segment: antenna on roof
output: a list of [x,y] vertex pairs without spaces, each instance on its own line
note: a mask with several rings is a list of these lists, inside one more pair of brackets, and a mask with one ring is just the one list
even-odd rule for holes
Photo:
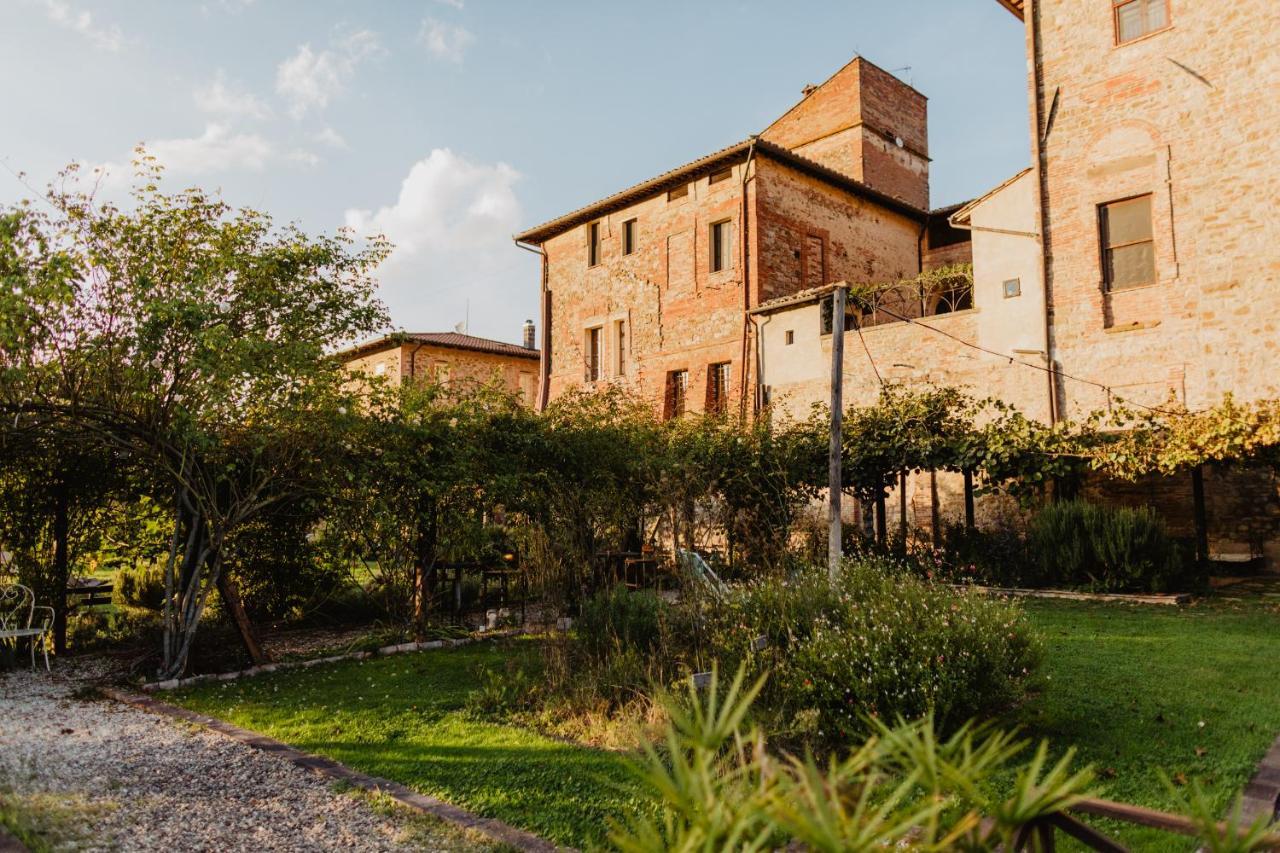
[[903,67],[891,70],[890,73],[896,75],[900,72],[904,71],[908,73],[907,80],[907,85],[912,85],[912,66],[908,65]]

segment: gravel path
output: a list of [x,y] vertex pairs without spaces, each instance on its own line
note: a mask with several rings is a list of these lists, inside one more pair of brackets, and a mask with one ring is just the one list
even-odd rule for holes
[[52,676],[24,671],[0,674],[0,806],[10,799],[58,850],[341,851],[376,851],[476,849],[455,830],[397,810],[376,808],[369,800],[334,792],[324,780],[281,759],[208,732],[195,730],[110,700],[78,698],[77,689],[101,675],[101,665],[89,661],[61,662]]

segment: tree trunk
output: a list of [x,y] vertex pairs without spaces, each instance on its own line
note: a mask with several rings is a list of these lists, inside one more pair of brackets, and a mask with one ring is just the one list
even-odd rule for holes
[[964,495],[965,525],[967,529],[973,530],[975,526],[974,488],[972,471],[966,469],[963,473],[964,483]]
[[254,665],[260,665],[269,662],[269,658],[263,649],[257,637],[239,594],[238,588],[234,580],[223,570],[218,575],[216,583],[219,592],[232,618],[246,652]]
[[60,482],[55,492],[55,508],[53,528],[54,548],[54,578],[55,592],[53,600],[55,609],[54,628],[54,641],[55,655],[65,655],[67,650],[67,588],[69,581],[68,537],[69,523],[69,497],[66,482]]

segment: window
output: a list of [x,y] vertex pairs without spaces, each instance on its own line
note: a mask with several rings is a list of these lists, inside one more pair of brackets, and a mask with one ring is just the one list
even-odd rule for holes
[[374,370],[375,376],[385,376],[387,369],[387,364],[384,362],[380,362],[375,365]]
[[1007,299],[1017,297],[1021,295],[1020,278],[1014,278],[1003,282],[1003,296]]
[[732,167],[728,167],[712,173],[709,177],[709,185],[713,185],[720,182],[728,179],[732,177]]
[[1099,206],[1099,214],[1104,284],[1108,290],[1118,290],[1152,284],[1156,281],[1151,206],[1151,194]]
[[602,329],[598,327],[587,329],[586,336],[585,356],[586,364],[586,382],[597,382],[601,378],[602,354]]
[[732,224],[730,220],[725,220],[709,225],[710,272],[718,272],[732,268]]
[[588,225],[588,266],[595,266],[599,264],[602,256],[601,249],[601,226],[600,222],[593,222]]
[[625,376],[627,372],[627,345],[626,320],[617,320],[614,326],[614,350],[615,356],[614,360],[615,374],[619,376]]
[[688,195],[688,184],[684,184],[668,191],[667,198],[669,202],[684,198]]
[[447,363],[437,362],[434,367],[435,380],[437,384],[447,384],[451,377],[451,368]]
[[708,365],[706,409],[707,413],[722,414],[727,410],[731,362],[724,362]]
[[785,345],[794,345],[794,330],[787,330],[785,333]]
[[1113,8],[1116,43],[1121,44],[1166,28],[1169,23],[1167,0],[1113,0]]
[[622,226],[622,255],[628,255],[632,254],[636,251],[637,229],[637,220],[633,218],[624,222]]
[[[827,296],[820,301],[820,335],[831,335],[833,331],[833,296]],[[853,300],[846,297],[846,306],[844,330],[848,331],[855,328],[857,323],[855,311],[855,304]]]
[[668,419],[682,416],[686,410],[686,404],[688,385],[688,370],[676,370],[668,372],[666,386],[665,415]]

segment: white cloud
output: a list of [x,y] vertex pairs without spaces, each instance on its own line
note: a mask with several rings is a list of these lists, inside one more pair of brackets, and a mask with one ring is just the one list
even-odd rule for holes
[[224,71],[219,69],[213,81],[208,85],[195,91],[196,106],[202,111],[213,115],[226,116],[239,116],[256,119],[268,118],[271,112],[267,105],[253,93],[238,88],[227,80]]
[[[144,144],[147,152],[155,157],[169,175],[185,177],[233,171],[262,171],[278,154],[270,141],[256,134],[235,132],[225,124],[209,123],[201,135],[197,137],[152,140]],[[91,175],[101,174],[102,183],[109,188],[128,186],[134,173],[133,166],[108,162],[83,170]]]
[[344,150],[349,147],[347,142],[336,130],[331,127],[325,127],[313,136],[314,141],[335,149]]
[[383,298],[391,308],[394,324],[421,330],[449,328],[462,319],[466,300],[472,304],[472,328],[478,332],[518,340],[520,322],[536,307],[536,286],[525,280],[523,260],[510,242],[521,221],[521,207],[514,189],[521,176],[506,163],[486,164],[473,162],[447,149],[436,149],[412,166],[402,182],[395,203],[374,210],[349,209],[344,222],[362,236],[384,235],[396,247],[380,271]]
[[111,52],[118,52],[124,47],[125,37],[119,26],[114,24],[103,25],[95,22],[91,12],[76,8],[64,0],[40,0],[50,21],[60,26],[78,33],[88,39],[98,48]]
[[277,68],[276,92],[289,102],[289,113],[295,118],[301,118],[311,111],[323,109],[335,96],[342,92],[362,61],[381,51],[376,34],[367,30],[359,30],[348,35],[331,48],[317,52],[308,44],[301,45],[293,56],[281,62]]
[[475,37],[471,32],[460,26],[445,23],[433,18],[426,18],[422,22],[417,39],[427,47],[428,51],[437,58],[454,62],[461,62],[466,51],[475,41]]
[[437,0],[438,3],[460,10],[464,9],[464,4],[463,0]]
[[318,165],[322,162],[322,158],[313,152],[302,148],[294,148],[289,151],[286,156],[291,162],[308,167],[314,167]]

